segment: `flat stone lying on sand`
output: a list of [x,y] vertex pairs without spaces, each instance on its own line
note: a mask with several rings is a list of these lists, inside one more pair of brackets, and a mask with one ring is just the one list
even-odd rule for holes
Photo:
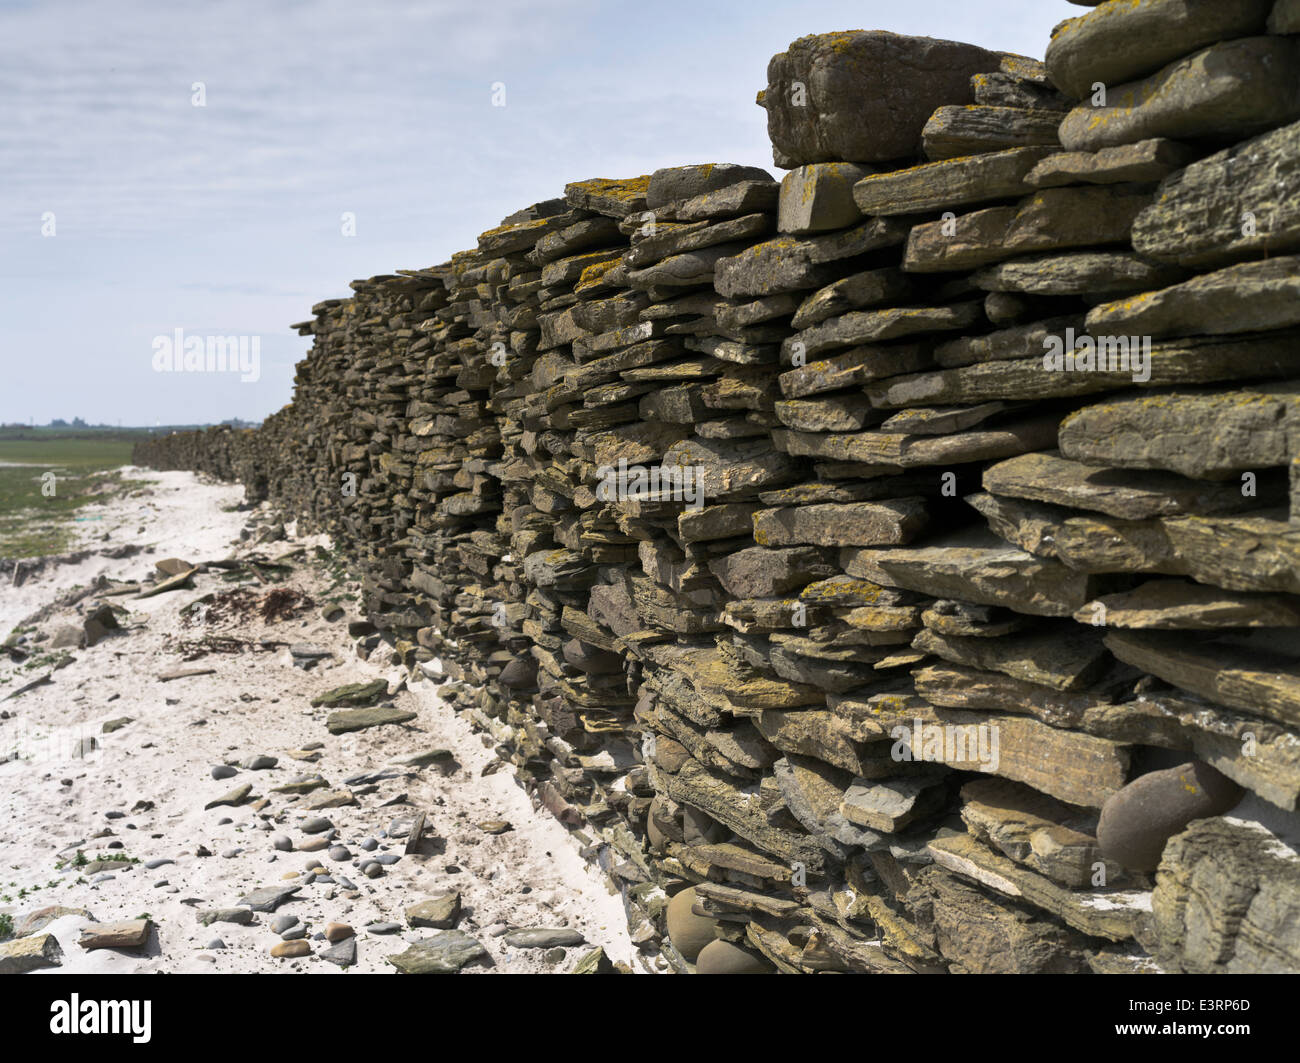
[[391,707],[376,707],[340,711],[331,714],[327,721],[327,728],[332,735],[344,734],[378,726],[404,723],[416,719],[417,713],[401,710]]
[[387,960],[403,974],[438,974],[457,973],[460,969],[473,961],[487,957],[488,953],[478,941],[459,930],[447,930],[427,939],[412,944],[405,952],[387,956]]
[[297,886],[270,886],[256,889],[240,899],[238,903],[260,912],[273,912],[283,903],[292,898],[300,891],[301,887]]
[[95,924],[82,930],[79,944],[83,949],[90,950],[106,948],[140,948],[147,942],[152,924],[149,919],[136,919],[104,924]]
[[512,930],[505,934],[502,939],[505,944],[514,948],[545,948],[574,946],[585,943],[585,937],[578,931],[565,928],[551,929],[536,928]]
[[247,799],[252,790],[251,783],[244,783],[223,795],[209,802],[204,806],[205,810],[223,806],[237,806]]
[[325,692],[312,699],[311,703],[312,707],[363,707],[371,705],[387,693],[388,684],[383,678],[367,682],[344,685]]

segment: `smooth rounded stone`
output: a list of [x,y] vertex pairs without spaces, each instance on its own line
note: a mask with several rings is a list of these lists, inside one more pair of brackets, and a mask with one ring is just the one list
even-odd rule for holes
[[757,954],[727,941],[715,940],[705,946],[700,952],[696,961],[696,973],[701,974],[766,974],[773,973],[773,968]]
[[144,867],[151,870],[166,865],[176,863],[172,858],[155,858],[145,862]]
[[311,859],[305,865],[304,870],[322,869],[325,867],[319,859]]
[[288,928],[280,933],[281,939],[285,941],[291,941],[305,938],[308,931],[306,925],[299,924]]
[[280,934],[299,923],[299,918],[294,915],[286,913],[275,916],[271,922],[270,926],[273,932]]
[[358,847],[362,850],[367,852],[371,852],[377,849],[379,844],[375,838],[367,838],[360,842]]
[[311,946],[306,940],[290,940],[278,943],[270,948],[270,955],[275,958],[294,958],[306,956],[311,954]]
[[297,850],[301,852],[313,852],[322,850],[329,847],[329,839],[322,835],[308,838],[298,844]]
[[333,944],[343,940],[354,936],[355,932],[353,928],[347,924],[339,922],[331,922],[326,924],[324,931],[324,938]]
[[340,845],[334,845],[328,850],[328,855],[331,860],[338,861],[345,861],[352,858],[352,853],[346,846]]
[[535,681],[538,668],[536,660],[528,656],[518,656],[506,665],[498,677],[498,682],[505,686],[518,689],[532,686]]
[[205,953],[200,953],[196,958],[197,961],[211,964],[215,964],[216,958]]
[[317,874],[313,876],[313,881],[323,884],[332,884],[336,881],[330,874],[326,873],[327,874]]
[[670,900],[667,910],[667,927],[670,940],[674,948],[689,962],[695,962],[702,949],[715,940],[717,921],[711,918],[695,914],[692,909],[698,898],[695,888],[691,887],[678,893]]
[[164,879],[158,881],[153,884],[153,888],[164,888],[170,884],[168,880]]
[[309,817],[300,824],[300,830],[306,834],[318,834],[334,829],[333,823],[324,817]]
[[367,878],[377,878],[383,875],[384,871],[382,865],[375,863],[371,863],[366,866],[363,872]]
[[232,818],[228,817],[223,817],[217,821],[217,826],[223,826],[232,824],[234,822]]
[[382,853],[372,859],[385,866],[393,865],[401,859],[401,854],[393,853]]
[[386,935],[396,933],[401,930],[401,924],[390,921],[371,923],[365,927],[367,932],[376,935]]
[[210,950],[223,950],[227,947],[223,940],[219,938],[215,938],[204,947]]
[[1203,761],[1192,761],[1186,764],[1148,773],[1130,782],[1106,801],[1100,815],[1096,836],[1103,855],[1132,870],[1150,872],[1158,868],[1166,843],[1194,820],[1210,818],[1224,814],[1240,802],[1245,792],[1240,786]]
[[565,948],[556,947],[547,950],[543,955],[543,961],[549,965],[555,965],[562,962],[565,958],[567,954]]
[[236,767],[225,765],[218,765],[212,767],[210,773],[212,778],[216,780],[226,779],[234,776],[238,774]]
[[97,884],[113,880],[117,877],[111,873],[103,873],[95,876],[90,880],[91,884]]
[[266,755],[256,755],[247,758],[240,762],[239,766],[246,770],[264,770],[274,768],[278,763],[278,759],[274,757]]
[[274,849],[281,851],[292,851],[294,847],[292,841],[288,835],[282,834],[278,834],[271,840]]
[[337,879],[338,884],[345,890],[354,891],[357,887],[348,878],[341,876]]
[[506,945],[515,948],[545,948],[575,946],[585,943],[585,937],[576,930],[565,928],[530,928],[507,931],[502,940]]
[[230,848],[225,850],[221,854],[222,858],[230,859],[238,856],[244,851],[240,848]]

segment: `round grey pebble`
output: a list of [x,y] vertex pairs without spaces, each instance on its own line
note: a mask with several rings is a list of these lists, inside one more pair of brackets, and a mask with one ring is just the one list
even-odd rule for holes
[[229,817],[224,817],[219,819],[217,825],[219,826],[232,824],[233,819]]
[[279,851],[292,851],[293,847],[292,841],[288,835],[282,834],[277,834],[272,840],[272,844],[275,849]]
[[401,929],[401,924],[390,921],[372,923],[365,928],[369,933],[377,935],[384,935],[394,933]]
[[226,765],[218,765],[211,768],[211,778],[218,780],[229,778],[236,775],[237,771],[234,767]]
[[400,855],[395,853],[382,853],[373,859],[386,866],[394,864],[400,860]]
[[281,914],[273,918],[270,925],[273,932],[277,933],[281,933],[298,924],[299,920],[297,916],[290,914]]
[[305,925],[299,925],[290,928],[280,934],[281,939],[286,941],[300,939],[306,937],[307,933],[307,929]]
[[377,863],[371,863],[365,868],[364,873],[368,878],[376,878],[384,874],[382,866]]
[[154,888],[161,888],[165,887],[169,884],[168,880],[164,879],[154,883]]
[[175,863],[173,859],[167,858],[156,858],[148,861],[143,865],[147,869],[155,869],[162,866]]
[[327,884],[333,884],[335,881],[331,875],[327,874],[319,874],[312,877],[317,882]]
[[355,890],[356,887],[348,878],[340,876],[337,881],[341,887],[347,890]]
[[345,861],[351,858],[352,855],[345,845],[336,845],[329,849],[328,854],[330,859],[336,861]]
[[111,873],[103,873],[95,876],[90,880],[92,884],[96,884],[114,880],[116,876]]
[[199,961],[207,963],[215,964],[217,958],[207,953],[201,953],[195,958]]
[[224,858],[233,858],[239,855],[243,850],[239,848],[231,848],[223,851],[220,855]]
[[310,817],[303,822],[300,829],[305,833],[310,834],[322,833],[332,829],[333,825],[329,820],[322,817]]
[[359,848],[364,851],[370,852],[378,848],[378,843],[376,839],[372,838],[366,838],[359,844]]
[[226,948],[224,941],[219,938],[215,938],[205,947],[210,950],[221,950]]
[[314,859],[309,860],[305,866],[305,870],[310,870],[323,867],[324,866],[320,860],[312,858]]

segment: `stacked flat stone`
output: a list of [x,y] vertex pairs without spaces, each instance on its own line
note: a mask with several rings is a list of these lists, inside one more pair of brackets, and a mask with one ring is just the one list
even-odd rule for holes
[[[433,659],[464,685],[454,697],[622,889],[635,939],[682,971],[1069,972],[1300,970],[1300,861],[1284,843],[1300,833],[1300,279],[1300,11],[1293,2],[1108,1],[1057,27],[1044,62],[949,42],[862,31],[803,38],[772,60],[762,94],[781,183],[762,170],[723,164],[676,167],[629,180],[585,180],[507,220],[443,266],[354,282],[354,297],[316,305],[293,402],[254,433],[185,433],[141,444],[136,462],[234,476],[336,541],[359,565],[366,609],[398,662],[434,670]],[[1056,368],[1043,355],[1066,336],[1151,338],[1149,368]],[[604,487],[618,467],[688,469],[692,490],[610,496]],[[929,756],[927,735],[997,736],[996,758],[979,745]]]

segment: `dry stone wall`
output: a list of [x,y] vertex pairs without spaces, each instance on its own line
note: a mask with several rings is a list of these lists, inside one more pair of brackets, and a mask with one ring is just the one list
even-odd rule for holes
[[495,737],[539,800],[575,830],[623,891],[636,940],[683,971],[1065,972],[1300,971],[1300,864],[1293,849],[1300,785],[1300,23],[1294,0],[1110,0],[1057,27],[1043,63],[959,44],[862,31],[804,38],[773,59],[760,97],[783,178],[726,163],[672,168],[630,179],[588,179],[505,220],[445,264],[352,282],[353,296],[315,305],[293,402],[256,430],[179,434],[140,446],[137,462],[234,477],[341,544],[364,577],[364,609],[406,666],[451,672],[457,704]]

